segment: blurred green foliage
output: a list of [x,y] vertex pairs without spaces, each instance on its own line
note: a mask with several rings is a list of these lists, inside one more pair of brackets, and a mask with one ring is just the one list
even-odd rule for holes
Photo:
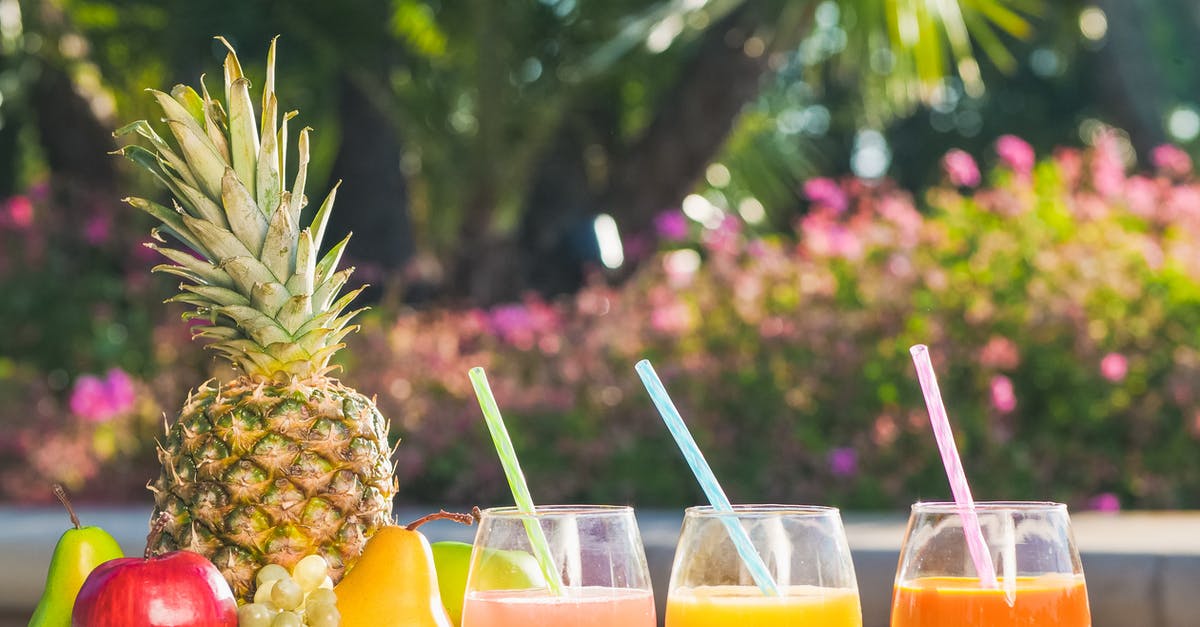
[[534,301],[488,310],[375,318],[347,357],[347,372],[376,390],[398,433],[414,444],[397,452],[404,499],[503,500],[504,490],[463,374],[469,366],[484,364],[501,402],[536,494],[544,500],[689,504],[703,499],[632,373],[632,363],[645,356],[654,361],[711,462],[736,501],[827,502],[849,508],[899,507],[919,498],[945,498],[948,492],[907,348],[929,343],[976,495],[993,499],[1054,499],[1087,508],[1095,496],[1114,494],[1127,506],[1155,508],[1196,507],[1200,473],[1200,268],[1193,255],[1200,231],[1195,211],[1198,188],[1186,157],[1152,175],[1126,175],[1119,142],[1110,130],[1087,152],[1065,148],[1030,172],[1005,164],[990,170],[981,189],[940,184],[917,198],[887,183],[877,185],[850,178],[834,183],[849,205],[844,212],[818,202],[792,236],[756,236],[733,216],[710,229],[688,220],[683,237],[674,227],[664,229],[665,247],[621,290],[595,285],[563,303]]
[[[402,499],[410,502],[484,503],[504,501],[507,489],[473,399],[467,369],[482,364],[487,370],[537,499],[682,506],[703,498],[632,372],[632,364],[644,356],[654,362],[702,447],[735,501],[820,502],[849,508],[897,507],[948,493],[907,348],[928,343],[975,492],[981,499],[1052,499],[1087,508],[1114,498],[1130,508],[1200,507],[1200,189],[1186,154],[1171,146],[1156,153],[1158,168],[1153,174],[1127,174],[1118,136],[1107,130],[1085,151],[1063,148],[1033,168],[1021,140],[1006,138],[999,164],[978,181],[953,175],[916,197],[889,182],[809,180],[810,213],[789,234],[757,234],[732,216],[706,226],[672,211],[659,217],[660,246],[624,286],[595,283],[572,297],[544,302],[536,297],[487,309],[417,311],[380,307],[363,320],[364,330],[338,355],[346,379],[375,394],[401,445],[395,454]],[[79,417],[4,430],[18,442],[13,460],[33,459],[46,477],[77,474],[79,484],[105,478],[107,494],[138,499],[135,478],[150,472],[153,425],[160,412],[172,413],[181,391],[210,372],[175,321],[164,321],[156,331],[154,377],[138,384],[140,404],[104,421]],[[75,451],[79,442],[120,424],[124,439],[104,458],[87,446],[83,467],[29,442]],[[9,497],[25,498],[31,463],[12,463],[0,472]],[[17,397],[33,407],[47,403],[36,384]]]
[[[172,309],[159,319],[168,282],[149,278],[139,244],[148,226],[113,200],[152,185],[130,173],[80,180],[110,147],[53,141],[154,114],[143,92],[217,70],[225,49],[210,37],[221,33],[237,45],[255,82],[270,37],[280,34],[280,101],[302,109],[301,123],[315,126],[312,180],[329,179],[349,123],[338,101],[352,86],[390,123],[377,134],[399,145],[406,197],[393,210],[411,212],[419,264],[380,283],[435,277],[460,309],[410,312],[388,298],[366,321],[366,330],[342,357],[348,380],[380,397],[401,436],[400,473],[408,500],[498,500],[504,491],[461,373],[482,362],[492,375],[541,498],[688,504],[699,497],[628,371],[638,356],[653,356],[735,495],[744,500],[818,500],[871,508],[945,494],[906,358],[909,342],[932,343],[981,495],[1056,498],[1078,503],[1106,490],[1139,507],[1195,506],[1198,271],[1185,262],[1194,238],[1195,181],[1168,173],[1097,183],[1092,163],[1143,163],[1179,113],[1195,113],[1194,20],[1183,0],[1155,3],[1132,17],[1122,3],[1105,3],[1108,33],[1093,39],[1081,33],[1082,0],[836,1],[732,0],[527,0],[499,5],[488,0],[294,1],[21,0],[21,21],[0,10],[0,189],[11,195],[0,211],[0,404],[0,494],[21,499],[45,497],[35,482],[54,476],[78,484],[109,480],[93,494],[135,499],[154,461],[149,445],[159,423],[204,376],[228,374],[190,342]],[[628,268],[563,299],[470,310],[447,268],[463,252],[479,271],[503,266],[463,233],[476,225],[508,256],[523,222],[556,223],[574,199],[587,199],[576,224],[611,210],[626,235]],[[697,60],[715,41],[740,60],[761,59],[732,112],[667,137],[666,156],[693,150],[701,134],[714,137],[682,172],[648,184],[679,191],[658,204],[622,206],[620,164],[635,159],[656,122],[681,116],[677,95],[690,85],[733,81]],[[951,145],[982,155],[1003,132],[1018,132],[1042,152],[1091,140],[1106,119],[1125,125],[1097,151],[1046,162],[1027,180],[1003,166],[991,168],[986,189],[947,189],[938,160]],[[118,367],[138,377],[139,404],[110,422],[79,421],[69,406],[80,376]],[[654,253],[653,215],[686,199],[708,223],[686,222],[689,237]],[[819,172],[835,174],[853,209],[837,216],[814,210],[804,184]],[[86,104],[78,117],[53,119],[48,105],[70,96]],[[1127,374],[1112,382],[1098,368],[1111,353],[1126,361]],[[1019,354],[1016,364],[983,363],[988,345]],[[986,401],[1007,384],[1017,401],[1010,412]],[[536,191],[546,179],[566,189],[539,208]],[[43,78],[67,75],[69,91],[44,91]],[[580,177],[560,176],[553,166],[579,161]],[[66,168],[62,154],[88,155]]]

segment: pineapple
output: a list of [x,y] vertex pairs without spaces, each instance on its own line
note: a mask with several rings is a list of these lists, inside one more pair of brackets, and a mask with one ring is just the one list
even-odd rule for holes
[[[174,196],[173,209],[136,197],[125,201],[161,220],[151,246],[172,262],[153,269],[183,278],[179,293],[169,300],[187,304],[194,337],[233,363],[240,376],[227,383],[207,382],[194,389],[158,449],[162,475],[148,486],[154,495],[156,520],[165,513],[170,522],[150,553],[186,549],[203,554],[216,564],[240,598],[251,598],[256,570],[271,562],[290,568],[307,554],[324,555],[335,580],[354,562],[367,538],[391,519],[391,501],[396,489],[387,438],[388,426],[371,399],[331,378],[330,357],[341,347],[356,311],[345,312],[360,289],[338,297],[353,269],[337,270],[345,239],[317,258],[338,186],[330,191],[306,229],[300,226],[309,153],[309,128],[298,132],[298,170],[290,190],[285,187],[287,124],[296,112],[279,115],[274,86],[275,41],[268,52],[261,121],[256,122],[248,84],[232,46],[224,63],[225,105],[211,97],[201,79],[201,92],[179,85],[169,94],[149,89],[162,109],[174,143],[166,141],[143,119],[116,132],[143,138],[152,148],[129,144],[118,151],[151,173]],[[164,234],[172,237],[180,247],[168,247]]]

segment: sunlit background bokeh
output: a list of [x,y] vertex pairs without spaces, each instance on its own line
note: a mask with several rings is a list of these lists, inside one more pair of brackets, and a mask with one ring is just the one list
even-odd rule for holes
[[339,358],[342,377],[377,400],[392,422],[402,503],[471,503],[503,500],[506,488],[465,377],[470,366],[487,367],[538,499],[680,506],[702,498],[632,372],[637,358],[653,358],[734,500],[826,503],[853,509],[894,508],[947,492],[906,348],[929,343],[977,492],[986,498],[1052,498],[1092,509],[1200,507],[1200,185],[1191,166],[1200,135],[1200,17],[1190,2],[755,0],[539,0],[168,1],[0,0],[0,357],[0,500],[51,501],[50,482],[63,482],[83,501],[149,502],[144,483],[157,472],[153,440],[195,384],[230,371],[190,338],[168,276],[151,276],[150,219],[119,202],[125,195],[161,196],[153,182],[114,157],[113,129],[154,114],[144,88],[220,81],[221,34],[236,46],[255,84],[271,37],[279,35],[279,99],[314,131],[309,186],[315,196],[342,179],[330,242],[354,231],[348,253],[371,309]]

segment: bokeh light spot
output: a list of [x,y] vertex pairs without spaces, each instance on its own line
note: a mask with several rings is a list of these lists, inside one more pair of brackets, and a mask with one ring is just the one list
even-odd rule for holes
[[1200,136],[1200,114],[1192,105],[1176,107],[1169,115],[1167,121],[1167,129],[1169,133],[1176,141],[1189,142]]
[[1099,41],[1105,37],[1108,28],[1107,17],[1104,11],[1098,7],[1092,6],[1084,9],[1080,14],[1079,21],[1080,30],[1084,37],[1093,41]]

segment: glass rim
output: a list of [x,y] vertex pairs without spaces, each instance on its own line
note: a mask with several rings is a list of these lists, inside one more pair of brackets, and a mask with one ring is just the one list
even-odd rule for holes
[[[840,511],[837,507],[812,505],[766,504],[740,504],[733,506],[733,515],[739,518],[749,518],[775,516],[808,517],[826,517],[835,516],[840,518]],[[714,518],[728,517],[730,513],[716,510],[712,505],[689,506],[685,511],[685,517]]]
[[[978,512],[991,513],[1005,511],[1013,511],[1026,513],[1047,512],[1067,512],[1067,504],[1051,501],[975,501],[974,510]],[[952,501],[918,501],[911,506],[911,513],[916,514],[956,514],[960,511],[958,504]]]
[[533,513],[525,512],[514,506],[506,506],[481,509],[481,518],[516,519],[547,519],[584,516],[589,517],[632,516],[634,510],[632,506],[616,505],[600,505],[581,504],[577,505],[536,505]]

